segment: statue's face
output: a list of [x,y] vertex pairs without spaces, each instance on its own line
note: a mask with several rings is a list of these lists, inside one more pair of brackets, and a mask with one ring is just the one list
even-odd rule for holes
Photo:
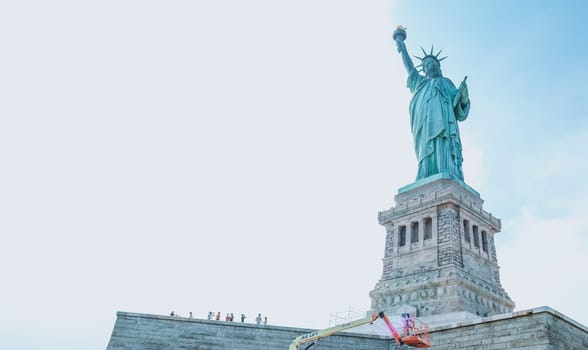
[[438,61],[436,59],[432,58],[426,58],[422,63],[424,72],[427,77],[440,77],[441,75],[440,65]]

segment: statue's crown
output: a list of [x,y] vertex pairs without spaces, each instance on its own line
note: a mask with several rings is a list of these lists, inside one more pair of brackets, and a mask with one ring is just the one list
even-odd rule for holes
[[419,57],[415,55],[414,57],[420,60],[421,64],[420,64],[415,67],[421,70],[422,70],[422,63],[427,59],[433,59],[439,62],[440,62],[448,57],[447,56],[440,58],[439,57],[440,53],[441,55],[442,50],[440,50],[437,54],[433,54],[433,46],[431,46],[431,50],[428,54],[421,46],[421,49],[423,53],[423,57]]

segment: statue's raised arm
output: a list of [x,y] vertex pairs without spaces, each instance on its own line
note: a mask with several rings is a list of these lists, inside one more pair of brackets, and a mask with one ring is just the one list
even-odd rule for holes
[[[463,181],[462,162],[462,149],[458,125],[458,121],[464,121],[468,116],[470,105],[468,90],[465,77],[458,88],[448,79],[442,76],[440,62],[447,57],[439,57],[441,51],[435,54],[432,46],[429,53],[422,49],[423,57],[414,56],[420,60],[420,64],[415,67],[404,43],[406,36],[406,28],[399,26],[393,33],[393,38],[402,57],[403,63],[408,73],[407,86],[413,94],[409,107],[411,129],[413,136],[415,151],[419,163],[417,176],[417,180],[439,174],[444,177]],[[417,69],[421,69],[422,75]]]
[[406,69],[409,74],[416,69],[407,51],[404,41],[406,38],[406,28],[402,26],[398,26],[396,30],[393,33],[393,38],[396,43],[398,52],[401,54],[404,65]]

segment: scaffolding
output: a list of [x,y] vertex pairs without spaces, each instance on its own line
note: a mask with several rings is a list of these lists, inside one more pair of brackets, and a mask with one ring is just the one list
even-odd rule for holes
[[329,326],[349,322],[352,320],[365,317],[368,313],[362,310],[354,308],[350,306],[347,311],[342,311],[329,314]]

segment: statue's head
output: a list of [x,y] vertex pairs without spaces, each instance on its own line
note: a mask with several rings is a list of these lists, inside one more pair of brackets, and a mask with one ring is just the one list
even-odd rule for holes
[[440,63],[436,58],[432,56],[429,56],[424,58],[421,64],[422,68],[423,73],[424,72],[427,77],[431,78],[438,77],[442,76],[440,67]]
[[429,78],[438,77],[442,76],[440,65],[440,61],[444,60],[447,56],[440,58],[439,57],[442,50],[440,50],[437,54],[433,54],[433,48],[432,46],[429,54],[421,47],[424,54],[423,57],[414,56],[421,61],[421,64],[416,67],[420,67],[424,74]]

